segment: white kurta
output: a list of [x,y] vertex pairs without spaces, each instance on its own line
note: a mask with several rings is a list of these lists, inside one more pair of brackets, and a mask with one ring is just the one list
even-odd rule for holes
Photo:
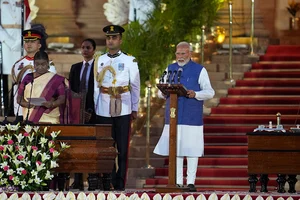
[[[204,143],[203,126],[179,125],[177,125],[177,156],[201,157],[204,155]],[[201,91],[196,91],[196,100],[206,100],[210,99],[214,96],[215,92],[211,86],[208,74],[205,68],[203,68],[200,74],[198,81],[200,85]],[[169,126],[167,123],[164,127],[162,134],[154,150],[155,155],[156,154],[165,156],[169,155]],[[160,92],[159,96],[162,96]]]
[[[120,54],[120,55],[114,58],[109,57],[105,54],[99,57],[98,62],[95,66],[98,66],[97,73],[99,73],[104,67],[108,66],[112,66],[116,73],[116,82],[113,86],[113,76],[111,72],[107,71],[105,74],[102,84],[103,87],[111,87],[126,86],[130,85],[130,91],[121,94],[122,105],[122,109],[120,115],[120,116],[127,115],[131,114],[132,111],[138,111],[139,98],[140,94],[140,77],[139,72],[138,65],[133,56],[129,56],[123,53]],[[94,93],[95,111],[97,115],[105,117],[111,117],[109,112],[110,104],[110,94],[100,93],[97,81],[95,79],[94,89]]]

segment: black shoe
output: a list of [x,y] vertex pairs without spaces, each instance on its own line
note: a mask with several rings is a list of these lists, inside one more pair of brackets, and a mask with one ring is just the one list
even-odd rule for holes
[[183,188],[185,186],[181,184],[176,184],[176,187],[181,188]]
[[187,188],[188,187],[189,188],[189,192],[196,192],[197,190],[194,185],[195,184],[188,184]]

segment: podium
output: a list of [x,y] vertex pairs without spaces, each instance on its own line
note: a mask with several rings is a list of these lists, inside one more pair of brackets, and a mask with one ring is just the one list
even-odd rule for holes
[[178,108],[177,110],[178,104],[178,97],[181,96],[186,96],[187,94],[187,89],[181,84],[157,84],[157,86],[161,92],[165,95],[169,96],[170,100],[170,122],[169,127],[170,125],[169,140],[169,161],[168,180],[168,184],[166,187],[162,188],[158,188],[157,187],[156,192],[164,193],[189,191],[189,188],[183,187],[184,188],[178,187],[176,185],[176,158],[177,150],[176,152],[177,144],[177,124],[178,114],[177,116]]

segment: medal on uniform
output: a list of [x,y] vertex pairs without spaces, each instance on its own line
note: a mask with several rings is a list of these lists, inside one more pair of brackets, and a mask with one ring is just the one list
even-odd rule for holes
[[24,63],[21,63],[18,68],[18,70],[20,70],[24,67]]
[[124,71],[124,63],[119,63],[118,66],[118,70],[120,71]]

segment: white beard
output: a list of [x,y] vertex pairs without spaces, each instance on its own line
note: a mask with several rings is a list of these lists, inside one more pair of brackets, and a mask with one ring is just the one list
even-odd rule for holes
[[190,61],[188,60],[186,61],[180,61],[182,62],[177,61],[177,64],[181,67],[185,65]]

